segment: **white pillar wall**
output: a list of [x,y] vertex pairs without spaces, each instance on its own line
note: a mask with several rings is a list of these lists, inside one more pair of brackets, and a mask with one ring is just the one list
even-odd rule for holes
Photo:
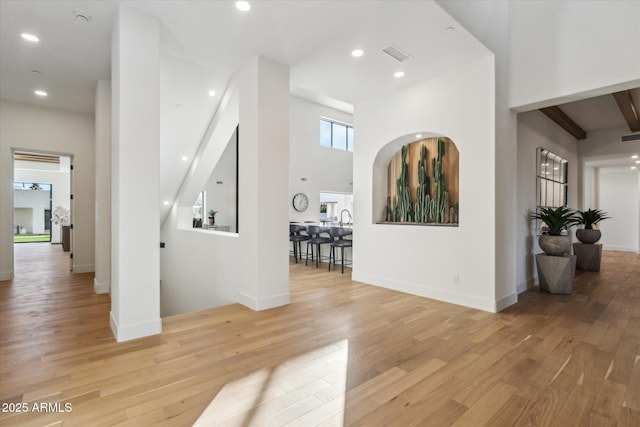
[[289,71],[287,67],[260,57],[255,57],[242,69],[239,87],[239,156],[244,173],[240,173],[240,192],[239,235],[254,236],[247,248],[249,258],[255,265],[254,276],[239,283],[238,296],[239,302],[255,310],[259,310],[289,304],[288,276],[289,272],[288,255],[288,227],[289,101]]
[[157,209],[159,205],[159,133],[160,125],[159,66],[160,25],[157,19],[121,6],[118,13],[112,37],[112,212],[111,286],[112,296],[111,327],[118,342],[160,333],[162,328],[160,316],[159,285],[159,256],[160,227]]
[[95,269],[94,286],[96,293],[106,293],[110,292],[111,272],[111,83],[106,81],[99,81],[96,88],[95,115],[95,172],[96,176],[95,181]]

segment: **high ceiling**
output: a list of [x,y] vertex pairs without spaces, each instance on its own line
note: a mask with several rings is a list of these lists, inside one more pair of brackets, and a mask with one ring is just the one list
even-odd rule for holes
[[[0,52],[2,56],[0,90],[1,98],[82,112],[92,113],[96,79],[109,79],[111,30],[119,3],[157,17],[162,23],[162,52],[207,69],[219,79],[213,83],[221,92],[231,73],[253,56],[261,55],[290,66],[292,91],[337,100],[346,109],[363,98],[415,82],[486,54],[487,50],[432,1],[254,1],[252,9],[245,13],[238,11],[232,1],[134,1],[4,0],[0,3],[1,35]],[[380,51],[393,43],[411,55],[411,60],[401,64]],[[21,32],[30,32],[42,38],[40,43],[30,44],[19,37]],[[50,95],[45,99],[35,99],[33,93],[34,87],[46,87]],[[349,53],[356,48],[364,49],[365,55],[356,60]],[[401,68],[406,74],[403,79],[393,79],[393,73]],[[78,13],[92,17],[89,23],[75,17]]]
[[[111,31],[119,5],[137,9],[161,21],[161,198],[167,201],[173,201],[202,135],[233,72],[254,55],[261,55],[289,66],[292,94],[351,113],[354,104],[369,97],[420,81],[488,54],[488,50],[433,1],[300,0],[286,1],[254,0],[250,12],[236,10],[235,1],[81,0],[0,0],[0,98],[30,104],[89,114],[93,114],[96,81],[110,79]],[[624,120],[607,96],[566,104],[566,112],[587,131],[624,125]],[[393,44],[411,56],[402,64],[381,51]],[[40,37],[40,43],[30,43],[19,37],[24,31]],[[49,95],[43,99],[34,95],[34,89],[45,89]],[[351,57],[351,51],[357,48],[364,50],[362,58]],[[400,70],[406,72],[403,78],[394,78],[393,73]],[[210,98],[208,90],[216,90],[216,96]],[[636,89],[634,96],[637,102],[640,97]]]
[[[291,90],[293,94],[351,113],[354,104],[368,97],[414,83],[488,54],[487,49],[460,26],[433,1],[251,1],[252,9],[244,13],[236,9],[234,1],[144,1],[1,0],[0,8],[0,98],[25,103],[89,114],[93,113],[96,81],[110,79],[111,31],[118,6],[134,8],[158,18],[161,23],[161,198],[167,201],[173,200],[202,135],[233,72],[255,55],[261,55],[289,66]],[[380,50],[394,44],[412,57],[402,64]],[[34,33],[42,40],[34,45],[20,38],[22,32]],[[37,98],[34,89],[45,89],[48,93],[47,98]],[[361,58],[351,57],[351,51],[357,48],[365,50]],[[404,78],[394,78],[393,73],[401,70],[405,72]],[[210,98],[208,90],[216,90],[216,96]],[[162,204],[161,212],[170,209]]]

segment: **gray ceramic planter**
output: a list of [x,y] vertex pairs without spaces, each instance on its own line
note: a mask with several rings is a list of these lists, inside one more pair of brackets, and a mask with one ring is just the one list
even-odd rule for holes
[[579,241],[585,244],[593,244],[600,240],[601,236],[600,230],[592,229],[576,229],[576,236]]
[[562,235],[560,236],[543,234],[539,236],[538,242],[541,249],[543,250],[545,254],[552,256],[562,256],[570,252],[571,246],[571,237],[567,235]]

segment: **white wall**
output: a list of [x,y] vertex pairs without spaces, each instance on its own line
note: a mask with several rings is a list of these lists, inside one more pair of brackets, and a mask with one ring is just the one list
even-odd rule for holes
[[437,2],[495,55],[495,189],[496,195],[495,204],[496,248],[495,267],[496,271],[495,290],[495,299],[500,302],[499,310],[516,302],[516,237],[513,231],[516,227],[516,201],[513,195],[516,191],[516,114],[509,109],[508,91],[511,26],[509,20],[509,8],[512,2],[500,0],[471,1],[463,0],[441,0]]
[[31,229],[32,229],[31,225],[33,224],[34,210],[32,207],[18,208],[20,207],[14,207],[14,228],[17,235],[22,232],[27,233],[32,233]]
[[[320,191],[334,192],[353,193],[353,152],[320,146],[320,118],[324,117],[348,124],[353,124],[353,116],[297,97],[290,97],[290,134],[291,142],[290,146],[289,187],[289,217],[291,221],[318,221],[320,217]],[[293,207],[291,201],[295,193],[305,193],[309,199],[309,206],[305,212],[297,212]],[[358,130],[354,128],[354,139],[356,148],[359,140]]]
[[579,173],[579,205],[581,209],[594,208],[597,204],[597,197],[598,191],[597,178],[598,168],[615,164],[631,166],[635,164],[631,157],[633,155],[640,155],[640,141],[621,143],[621,136],[631,133],[628,127],[615,128],[588,132],[586,139],[579,142],[578,146],[579,160],[581,167]]
[[115,337],[118,342],[160,333],[162,329],[160,314],[160,219],[158,214],[160,165],[159,143],[160,135],[160,91],[159,86],[160,52],[160,25],[157,19],[127,8],[124,4],[119,10],[112,35],[112,163],[111,186],[112,192],[111,303],[110,324]]
[[[489,311],[497,311],[501,303],[495,297],[495,118],[494,57],[488,56],[419,84],[360,103],[355,108],[355,127],[359,131],[354,153],[354,207],[358,219],[354,222],[353,279],[372,284]],[[380,219],[386,195],[386,173],[388,160],[401,145],[414,139],[416,133],[446,135],[456,143],[460,154],[460,227],[419,226],[374,224]]]
[[[523,277],[522,254],[515,255],[522,245],[515,242],[516,231],[521,232],[522,223],[521,206],[516,207],[514,194],[518,191],[515,166],[517,162],[515,149],[516,133],[515,118],[509,107],[524,111],[610,92],[640,86],[640,55],[628,53],[640,51],[640,28],[637,24],[640,14],[640,3],[631,1],[492,1],[440,0],[439,4],[496,55],[496,218],[496,255],[496,297],[507,295],[516,280],[521,291]],[[574,172],[578,165],[574,162]]]
[[516,267],[517,275],[517,292],[522,292],[531,287],[536,283],[537,274],[534,263],[534,254],[542,252],[538,245],[535,224],[529,219],[529,215],[536,210],[536,149],[540,147],[544,148],[568,161],[568,206],[574,209],[578,208],[578,170],[580,166],[578,160],[578,143],[576,139],[565,131],[539,111],[534,111],[518,114],[517,205],[517,263]]
[[509,1],[510,19],[509,106],[522,110],[557,104],[559,99],[569,100],[577,94],[582,98],[628,88],[640,86],[640,11],[640,2],[624,0],[602,0],[580,1],[569,0],[541,1]]
[[[23,162],[17,161],[15,163],[14,178],[16,182],[27,182],[48,183],[52,184],[52,195],[51,208],[53,212],[57,206],[61,206],[68,210],[70,209],[70,174],[69,170],[60,170],[62,165],[55,164],[58,170],[39,170],[20,168]],[[61,236],[60,225],[56,225],[52,221],[51,226],[51,243],[61,243]]]
[[2,100],[0,104],[0,184],[0,251],[0,280],[10,280],[13,276],[13,242],[12,238],[13,208],[12,194],[13,170],[13,149],[72,155],[74,159],[74,199],[75,203],[74,218],[73,248],[74,256],[73,260],[75,272],[88,272],[94,269],[94,117],[88,115],[38,107]]
[[[581,166],[580,185],[580,205],[581,209],[596,208],[601,209],[609,213],[616,212],[615,217],[604,221],[598,224],[603,231],[602,243],[605,249],[636,251],[640,243],[640,216],[637,212],[640,197],[634,192],[634,188],[639,187],[638,182],[634,185],[623,178],[625,172],[632,174],[631,166],[639,167],[631,156],[640,154],[640,141],[621,143],[621,136],[631,133],[627,127],[618,128],[589,132],[586,139],[579,142],[579,157]],[[621,188],[612,188],[612,182],[619,181]],[[612,195],[621,195],[621,189],[625,189],[623,197],[616,197]],[[622,169],[610,169],[616,165]],[[621,233],[623,229],[627,230],[626,234]],[[634,234],[633,229],[639,231]],[[611,173],[617,170],[616,174]]]
[[[14,227],[19,226],[25,229],[28,234],[43,234],[45,229],[44,219],[46,210],[50,209],[50,192],[46,190],[14,189],[14,208],[17,210],[14,221]],[[24,216],[25,210],[31,212]]]
[[611,218],[600,222],[598,226],[602,233],[602,238],[600,242],[605,250],[627,251],[637,253],[640,217],[639,206],[640,202],[639,171],[626,168],[600,168],[598,176],[598,185],[599,189],[597,207],[608,213]]
[[96,134],[95,153],[95,241],[95,267],[94,288],[97,293],[106,293],[110,292],[111,274],[111,148],[111,83],[106,81],[99,81],[96,88],[95,111]]
[[[216,162],[233,131],[227,133],[224,139],[216,139],[216,131],[209,131],[205,146],[201,147],[179,196],[162,228],[162,239],[167,245],[161,252],[161,296],[163,316],[198,310],[234,302],[239,302],[253,309],[260,310],[289,303],[288,278],[288,226],[289,128],[289,81],[288,68],[262,58],[254,58],[237,73],[212,122],[215,125],[234,129],[239,120],[240,127],[239,210],[240,234],[191,229],[190,209],[188,215],[189,227],[181,226],[182,209],[188,207],[207,180],[215,163],[202,162],[200,156],[216,151],[207,145],[220,144]],[[209,166],[209,174],[197,170]]]

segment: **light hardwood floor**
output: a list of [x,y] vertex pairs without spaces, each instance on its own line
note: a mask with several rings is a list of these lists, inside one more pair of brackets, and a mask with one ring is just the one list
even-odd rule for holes
[[[640,257],[629,253],[605,252],[602,272],[578,274],[572,296],[551,295],[533,291],[521,294],[518,303],[497,315],[352,282],[349,274],[291,264],[291,305],[261,312],[234,305],[164,319],[162,335],[116,344],[109,328],[109,297],[94,294],[92,274],[69,274],[67,253],[49,244],[25,244],[16,246],[17,273],[13,282],[0,282],[0,393],[2,426],[112,426],[251,425],[474,426],[640,426]],[[58,403],[44,412],[34,412],[34,403]]]

